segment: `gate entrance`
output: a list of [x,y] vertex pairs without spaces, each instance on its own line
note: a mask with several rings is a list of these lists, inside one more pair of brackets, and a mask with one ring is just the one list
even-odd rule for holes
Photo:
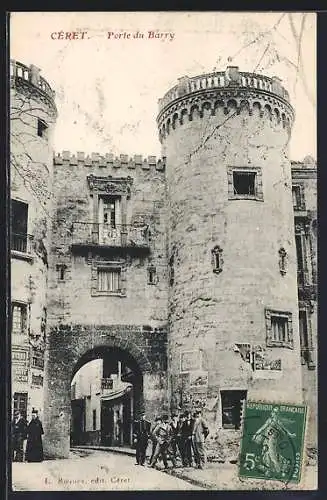
[[75,368],[71,384],[71,413],[70,440],[71,446],[81,445],[132,446],[132,429],[133,421],[143,404],[143,378],[138,364],[127,352],[117,348],[99,347],[85,354],[78,362]]

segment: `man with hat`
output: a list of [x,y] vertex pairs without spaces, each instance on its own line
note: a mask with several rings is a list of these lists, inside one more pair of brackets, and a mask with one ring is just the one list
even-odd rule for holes
[[145,419],[145,412],[141,412],[139,420],[134,421],[133,429],[133,433],[134,441],[136,445],[136,465],[140,465],[144,467],[146,458],[146,452],[150,435],[151,423]]
[[27,437],[27,424],[25,419],[20,411],[16,411],[12,423],[12,457],[13,461],[18,462],[23,462],[24,458],[24,442]]
[[187,467],[192,467],[192,460],[193,462],[192,453],[192,436],[194,421],[190,412],[186,411],[184,414],[184,420],[181,427],[181,439],[182,447],[183,451],[184,461],[183,465]]
[[155,419],[155,421],[151,429],[152,450],[151,457],[149,463],[151,464],[153,459],[156,448],[157,443],[157,439],[155,433],[156,430],[158,426],[162,423],[162,419],[161,416],[157,416]]
[[206,462],[205,441],[209,433],[208,426],[206,422],[202,417],[201,410],[197,410],[194,414],[195,419],[192,431],[192,440],[194,452],[194,456],[197,468],[201,469],[205,466]]
[[[157,441],[155,452],[150,464],[150,467],[155,467],[158,457],[161,455],[165,468],[168,468],[167,454],[170,444],[172,433],[171,426],[169,423],[169,415],[163,415],[162,419],[162,423],[158,425],[154,431],[154,435]],[[176,467],[175,457],[171,454],[171,459],[174,467]]]

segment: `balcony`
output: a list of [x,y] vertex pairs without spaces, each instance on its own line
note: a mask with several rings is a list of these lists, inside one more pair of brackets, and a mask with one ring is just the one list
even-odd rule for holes
[[32,252],[32,246],[33,236],[28,234],[16,233],[11,233],[11,252],[12,256],[25,260],[33,261]]
[[119,249],[128,251],[132,253],[149,252],[150,232],[148,225],[137,226],[127,225],[117,225],[114,228],[108,224],[83,222],[74,222],[72,226],[72,249],[90,249],[95,248],[99,250]]

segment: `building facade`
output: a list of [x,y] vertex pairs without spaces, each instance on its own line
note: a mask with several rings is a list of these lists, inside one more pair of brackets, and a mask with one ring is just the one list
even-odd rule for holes
[[53,157],[52,136],[57,114],[54,98],[54,92],[46,81],[40,75],[40,70],[33,65],[29,67],[11,60],[10,69],[11,151],[10,156],[11,200],[11,306],[12,386],[12,410],[20,410],[29,418],[33,407],[43,413],[44,359],[47,312],[47,291],[49,244],[49,212],[52,200],[52,173]]
[[296,249],[297,253],[299,325],[301,348],[302,382],[303,397],[309,408],[307,441],[309,445],[314,446],[317,439],[317,410],[318,406],[317,393],[317,349],[318,345],[317,326],[317,166],[313,158],[307,157],[301,162],[292,162],[292,189],[294,216]]
[[[240,72],[237,67],[228,67],[226,71],[192,78],[184,77],[160,100],[157,122],[163,158],[119,155],[54,154],[51,187],[51,237],[48,254],[47,281],[44,285],[47,312],[44,397],[45,451],[50,456],[67,457],[70,443],[131,444],[131,423],[144,409],[150,419],[164,411],[202,407],[211,430],[220,443],[239,441],[243,402],[250,399],[295,403],[307,401],[312,409],[309,438],[315,443],[316,379],[316,165],[309,159],[292,164],[288,156],[288,147],[294,115],[288,94],[278,79]],[[80,370],[93,362],[98,366],[86,391],[81,389]]]

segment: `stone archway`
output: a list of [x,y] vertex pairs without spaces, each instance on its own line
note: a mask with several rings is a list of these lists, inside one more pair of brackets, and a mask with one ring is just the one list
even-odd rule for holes
[[[75,372],[90,359],[102,350],[110,349],[124,353],[135,363],[142,379],[142,398],[139,400],[150,419],[156,408],[160,408],[167,403],[167,395],[165,365],[164,359],[162,365],[158,364],[158,357],[152,356],[155,361],[150,362],[151,351],[146,352],[137,341],[146,343],[138,331],[132,332],[130,326],[126,336],[126,327],[96,327],[81,325],[72,326],[63,326],[53,329],[48,338],[47,352],[45,368],[44,437],[44,448],[45,456],[52,458],[65,458],[69,456],[70,442],[71,396],[71,390],[70,386],[72,378]],[[167,355],[163,351],[163,358]]]
[[86,352],[77,362],[73,368],[71,378],[73,383],[71,394],[71,419],[70,442],[72,446],[79,445],[132,446],[132,422],[144,409],[143,384],[143,373],[139,366],[143,355],[139,352],[138,363],[128,350],[106,345],[100,345]]

